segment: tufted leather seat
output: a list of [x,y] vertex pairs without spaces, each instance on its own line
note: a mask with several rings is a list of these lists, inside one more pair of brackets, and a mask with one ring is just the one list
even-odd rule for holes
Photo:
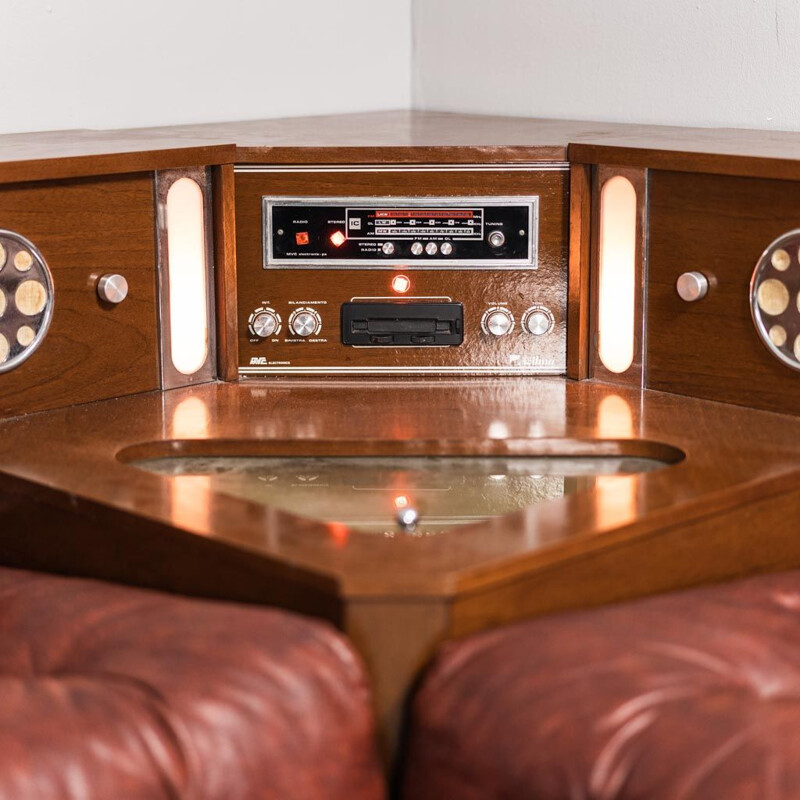
[[405,793],[407,800],[756,800],[794,800],[800,797],[800,572],[792,572],[658,597],[610,608],[534,620],[452,644],[443,651],[415,697]]
[[155,800],[180,798],[184,800],[380,800],[385,795],[375,743],[370,698],[361,665],[344,639],[328,626],[278,611],[197,601],[99,583],[0,569],[0,800]]

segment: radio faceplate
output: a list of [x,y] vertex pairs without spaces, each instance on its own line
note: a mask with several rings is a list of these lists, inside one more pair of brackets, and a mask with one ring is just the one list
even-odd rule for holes
[[349,269],[382,267],[390,270],[400,263],[407,269],[434,268],[456,269],[489,267],[494,269],[535,268],[537,262],[538,197],[528,198],[370,198],[367,204],[363,198],[344,199],[263,197],[264,268],[316,268],[328,264]]
[[241,377],[295,374],[561,374],[565,371],[568,237],[568,167],[563,163],[522,166],[334,168],[248,167],[236,171],[237,271],[239,312],[239,373]]

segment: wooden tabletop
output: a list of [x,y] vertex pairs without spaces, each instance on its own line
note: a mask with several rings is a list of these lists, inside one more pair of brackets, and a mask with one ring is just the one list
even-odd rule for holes
[[443,163],[516,163],[570,160],[577,163],[600,163],[788,179],[800,179],[800,133],[773,131],[669,127],[572,120],[537,119],[416,111],[389,111],[385,112],[242,121],[120,130],[73,130],[0,136],[0,183],[50,179],[226,163],[306,164]]
[[[0,458],[4,488],[105,521],[110,537],[118,525],[156,526],[158,537],[181,531],[220,542],[289,569],[298,580],[334,586],[341,596],[454,596],[637,538],[796,489],[800,484],[800,419],[673,395],[557,379],[449,380],[285,382],[281,381],[204,385],[189,389],[133,396],[0,422]],[[676,447],[687,455],[683,461],[655,472],[599,482],[595,488],[431,538],[380,536],[346,531],[209,490],[201,477],[162,477],[121,462],[120,457],[178,454],[388,454],[401,448],[403,454],[490,453],[502,454],[613,453],[666,456]]]

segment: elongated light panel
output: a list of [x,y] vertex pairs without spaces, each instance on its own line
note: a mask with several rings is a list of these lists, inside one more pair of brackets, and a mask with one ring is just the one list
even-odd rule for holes
[[166,210],[169,286],[169,303],[171,359],[177,371],[185,375],[193,375],[204,365],[208,356],[209,338],[206,287],[206,242],[203,193],[201,187],[192,179],[184,177],[174,182],[167,192]]
[[598,296],[598,355],[603,365],[611,372],[622,373],[629,369],[634,360],[636,269],[637,198],[635,187],[626,177],[616,176],[606,180],[601,192],[599,247]]

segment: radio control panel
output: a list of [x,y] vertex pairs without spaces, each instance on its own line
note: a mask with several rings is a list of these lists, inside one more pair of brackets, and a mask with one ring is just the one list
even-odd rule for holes
[[495,268],[536,267],[538,198],[486,198],[456,201],[451,198],[384,198],[367,203],[357,198],[333,201],[317,199],[264,197],[263,201],[265,268],[311,268],[326,264],[358,268],[390,267],[401,262],[410,269],[425,267],[446,268],[478,268],[488,266]]
[[[454,192],[401,192],[413,182],[414,167],[375,171],[373,193],[362,197],[352,189],[364,190],[365,174],[338,170],[244,168],[236,172],[240,377],[249,378],[288,374],[563,374],[566,364],[568,172],[564,164],[505,169],[469,174],[468,168],[441,168],[441,175],[424,169],[426,182]],[[497,193],[473,195],[456,190],[476,184],[476,178]],[[320,187],[329,193],[335,184],[341,185],[340,195],[320,196]]]

